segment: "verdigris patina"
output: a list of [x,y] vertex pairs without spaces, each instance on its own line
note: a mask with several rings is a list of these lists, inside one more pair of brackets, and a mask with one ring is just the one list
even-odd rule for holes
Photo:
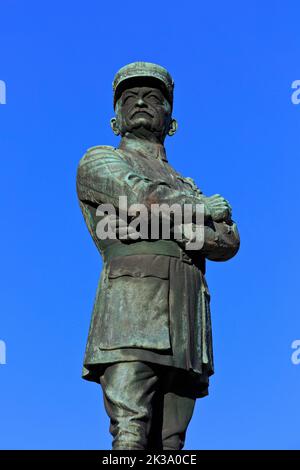
[[[233,257],[239,249],[239,237],[235,223],[231,220],[231,206],[221,195],[205,196],[192,179],[183,177],[169,164],[164,146],[165,137],[176,133],[177,123],[172,116],[174,83],[168,71],[159,65],[143,62],[135,62],[120,69],[113,82],[115,117],[111,121],[113,132],[121,137],[119,147],[97,146],[89,149],[79,163],[77,178],[77,193],[84,218],[91,235],[103,259],[104,264],[96,296],[84,360],[83,378],[102,384],[105,407],[111,421],[110,431],[113,437],[113,449],[165,449],[174,450],[183,449],[187,427],[192,416],[196,399],[208,394],[209,377],[213,372],[213,359],[210,308],[210,296],[205,279],[205,260],[224,261]],[[204,208],[204,242],[200,249],[187,249],[194,235],[186,229],[183,238],[172,236],[168,239],[139,239],[132,237],[119,202],[120,195],[125,197],[129,207],[137,203],[150,210],[154,204],[176,205],[180,208],[189,205],[192,209],[192,221],[190,229],[197,225],[195,219],[199,204]],[[100,220],[109,223],[112,214],[97,210],[103,203],[114,207],[117,215],[114,236],[100,237],[97,228]],[[135,218],[128,213],[129,221]]]

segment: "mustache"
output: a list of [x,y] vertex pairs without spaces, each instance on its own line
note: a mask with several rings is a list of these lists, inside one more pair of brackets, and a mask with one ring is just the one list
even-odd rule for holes
[[142,112],[148,115],[153,118],[154,117],[152,113],[149,111],[143,108],[137,108],[139,109],[134,109],[130,116],[130,118],[133,118],[137,113],[141,113]]

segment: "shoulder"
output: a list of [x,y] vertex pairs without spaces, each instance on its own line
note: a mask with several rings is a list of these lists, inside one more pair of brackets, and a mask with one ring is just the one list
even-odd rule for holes
[[94,146],[87,149],[87,150],[79,162],[79,168],[86,165],[90,163],[96,162],[100,159],[111,158],[111,157],[115,158],[119,158],[115,148],[111,146],[103,145],[97,145],[99,146]]

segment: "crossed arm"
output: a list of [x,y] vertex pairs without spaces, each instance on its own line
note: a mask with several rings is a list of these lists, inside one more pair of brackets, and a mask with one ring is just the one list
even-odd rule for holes
[[[208,259],[217,260],[226,260],[235,255],[239,247],[239,238],[236,226],[231,220],[231,209],[227,201],[218,194],[210,198],[203,195],[199,190],[187,189],[179,191],[171,187],[163,180],[151,180],[145,176],[137,173],[127,162],[111,149],[99,147],[89,150],[80,163],[77,175],[77,191],[80,201],[95,205],[111,203],[118,210],[119,196],[126,196],[128,208],[134,204],[144,204],[150,214],[152,204],[166,204],[170,205],[177,204],[183,209],[185,204],[191,204],[194,217],[197,211],[197,205],[204,204],[205,235],[202,252]],[[177,242],[183,246],[191,240],[187,238]]]

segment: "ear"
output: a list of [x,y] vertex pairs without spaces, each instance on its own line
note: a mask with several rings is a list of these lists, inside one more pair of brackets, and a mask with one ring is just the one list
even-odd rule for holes
[[176,120],[177,119],[172,119],[172,121],[171,121],[168,133],[169,136],[173,136],[176,132],[178,128],[178,124]]
[[115,118],[111,118],[110,123],[113,133],[117,136],[120,134],[120,131],[118,127],[116,118],[114,117]]

